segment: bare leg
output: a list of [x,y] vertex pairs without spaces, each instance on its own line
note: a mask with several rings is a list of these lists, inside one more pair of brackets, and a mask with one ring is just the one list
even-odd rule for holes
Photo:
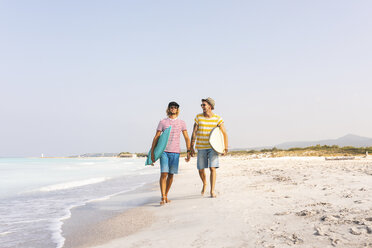
[[199,171],[199,175],[203,183],[202,192],[201,190],[201,195],[204,195],[206,189],[207,183],[206,178],[205,171],[204,169],[200,169]]
[[172,184],[173,180],[173,174],[168,174],[167,180],[166,183],[165,198],[165,202],[168,203],[172,201],[168,200],[167,196]]
[[210,169],[210,179],[211,189],[210,193],[212,198],[215,198],[216,196],[214,189],[215,189],[216,175],[216,168],[212,167]]
[[166,187],[166,181],[168,173],[161,173],[160,179],[159,181],[160,187],[162,198],[160,204],[161,205],[163,205],[165,203]]

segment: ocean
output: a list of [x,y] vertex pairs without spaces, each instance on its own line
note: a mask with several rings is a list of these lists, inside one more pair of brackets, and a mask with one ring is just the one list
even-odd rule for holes
[[116,195],[133,191],[148,183],[156,181],[159,175],[158,167],[144,166],[145,159],[136,158],[132,159],[123,158],[0,158],[0,248],[7,248],[15,247],[20,248],[59,248],[63,247],[64,239],[61,229],[63,221],[71,217],[71,209],[91,202],[104,200]]

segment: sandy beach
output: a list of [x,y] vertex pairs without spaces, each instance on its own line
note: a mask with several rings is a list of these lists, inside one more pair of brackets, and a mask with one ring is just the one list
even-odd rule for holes
[[196,157],[189,164],[180,159],[180,172],[175,178],[169,197],[173,202],[159,207],[159,191],[157,183],[149,187],[146,196],[151,201],[141,206],[115,215],[81,232],[68,235],[65,247],[121,248],[128,247],[277,247],[372,247],[372,160],[363,158],[344,161],[327,161],[321,157],[249,159],[245,157],[224,157],[219,159],[221,167],[217,170],[217,198],[210,198],[208,194],[200,196],[201,182],[196,171]]

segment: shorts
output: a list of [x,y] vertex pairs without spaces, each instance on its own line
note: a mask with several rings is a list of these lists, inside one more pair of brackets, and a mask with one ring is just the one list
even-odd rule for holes
[[219,164],[218,153],[216,152],[212,149],[201,149],[203,150],[198,150],[197,159],[197,169],[199,170],[212,167],[217,168],[219,167]]
[[180,155],[179,153],[175,153],[163,152],[160,158],[160,165],[161,173],[178,174],[179,160]]

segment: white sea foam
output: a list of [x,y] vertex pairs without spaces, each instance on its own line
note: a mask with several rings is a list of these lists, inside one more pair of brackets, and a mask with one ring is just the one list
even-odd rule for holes
[[6,231],[8,232],[4,232],[0,233],[0,236],[4,236],[9,234],[13,232]]
[[71,218],[71,210],[74,208],[86,205],[89,201],[85,201],[87,202],[83,202],[80,204],[75,204],[70,206],[64,210],[64,215],[58,219],[56,219],[50,224],[50,228],[49,228],[52,232],[52,239],[55,244],[56,244],[56,248],[62,248],[64,245],[65,239],[62,235],[62,229],[63,221],[67,220],[67,219]]
[[29,220],[19,221],[11,222],[11,224],[22,224],[35,223],[40,222],[47,221],[50,219],[38,219],[34,220]]
[[137,188],[139,188],[145,185],[145,183],[143,183],[139,185],[130,189],[124,190],[110,195],[95,199],[87,201],[87,203],[91,202],[104,201],[110,199],[110,198],[115,196],[118,195],[131,191]]
[[56,244],[56,248],[62,248],[64,245],[65,239],[62,235],[62,229],[63,221],[70,218],[71,216],[71,210],[72,208],[85,205],[85,203],[78,205],[74,205],[66,209],[65,208],[65,213],[62,217],[55,221],[50,225],[50,229],[52,232],[52,239],[55,244]]
[[110,179],[110,177],[101,177],[99,178],[94,178],[83,180],[69,182],[47,186],[40,188],[39,191],[46,192],[62,190],[74,188],[88,185],[93,184],[100,183]]
[[[8,248],[13,247],[28,248],[30,242],[37,245],[32,247],[63,247],[65,240],[62,234],[62,228],[63,222],[71,217],[71,209],[93,202],[106,200],[110,198],[133,190],[154,179],[150,174],[158,172],[149,168],[144,168],[142,160],[130,161],[102,159],[89,165],[91,161],[85,160],[81,163],[79,159],[12,159],[9,164],[4,160],[0,160],[0,178],[5,180],[0,180],[0,188],[7,189],[4,195],[0,190],[0,216],[2,216],[0,223],[0,247]],[[11,175],[10,179],[1,176],[7,174]],[[144,175],[140,175],[144,171],[149,171]]]
[[52,231],[52,239],[55,244],[56,244],[56,248],[62,248],[64,245],[65,239],[62,235],[62,226],[64,221],[70,218],[71,218],[71,210],[74,208],[84,206],[88,203],[92,202],[103,201],[110,199],[110,198],[136,189],[145,185],[145,183],[142,183],[138,185],[119,192],[102,197],[94,199],[89,200],[80,204],[78,204],[72,205],[65,209],[65,214],[60,218],[52,222],[50,226],[50,230]]

